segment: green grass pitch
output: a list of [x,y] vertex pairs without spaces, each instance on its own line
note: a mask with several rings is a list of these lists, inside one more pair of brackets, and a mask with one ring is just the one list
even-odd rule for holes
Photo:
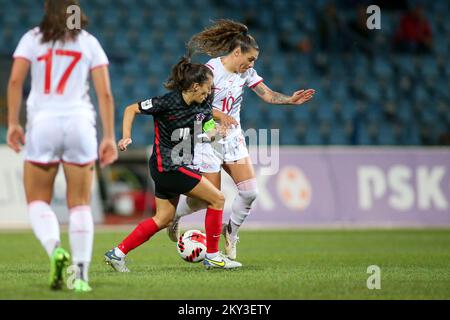
[[[0,299],[202,299],[386,299],[450,299],[450,229],[428,229],[418,230],[242,230],[238,254],[239,260],[244,265],[242,269],[230,271],[216,270],[206,271],[202,264],[190,264],[180,259],[176,251],[175,244],[169,240],[164,230],[129,255],[131,274],[118,274],[103,263],[102,254],[119,242],[127,234],[123,232],[96,231],[93,261],[90,271],[90,283],[93,288],[92,293],[78,294],[65,289],[54,293],[47,287],[48,259],[42,248],[31,232],[0,232]],[[371,264],[381,267],[381,289],[369,290],[366,285],[369,274],[367,269]],[[63,246],[68,248],[67,234],[63,233]]]

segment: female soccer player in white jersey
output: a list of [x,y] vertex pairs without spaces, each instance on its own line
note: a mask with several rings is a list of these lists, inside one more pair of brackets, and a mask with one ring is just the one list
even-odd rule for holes
[[[70,212],[69,237],[73,263],[78,269],[74,286],[75,291],[91,291],[88,281],[88,269],[91,259],[93,243],[93,222],[90,205],[91,192],[94,170],[94,164],[97,157],[97,141],[95,123],[95,111],[89,97],[89,76],[91,76],[96,90],[103,129],[103,135],[98,152],[101,166],[108,165],[117,159],[117,150],[114,133],[114,106],[108,71],[108,59],[97,39],[82,29],[69,30],[66,25],[67,9],[70,5],[78,5],[78,0],[45,0],[45,14],[39,26],[25,33],[13,54],[14,60],[8,86],[8,121],[7,144],[16,152],[21,151],[21,145],[25,145],[24,184],[30,221],[35,234],[45,249],[51,261],[50,280],[51,288],[58,289],[62,288],[64,272],[70,260],[69,253],[60,247],[60,234],[58,220],[50,205],[52,197],[54,180],[61,162],[67,183],[67,204]],[[31,68],[31,91],[26,102],[27,110],[26,135],[20,125],[19,116],[22,99],[23,82]],[[82,28],[88,23],[86,17],[81,15]]]
[[[231,128],[222,142],[222,149],[217,152],[208,142],[196,146],[194,162],[202,173],[206,177],[219,189],[221,185],[221,166],[231,176],[237,187],[239,193],[233,202],[231,215],[228,224],[224,224],[223,232],[226,242],[226,253],[230,259],[236,259],[236,245],[239,238],[237,234],[238,230],[250,213],[251,207],[257,196],[257,186],[254,169],[245,143],[240,124],[240,112],[244,88],[250,87],[263,101],[273,104],[282,104],[299,105],[311,99],[316,91],[312,89],[296,91],[290,96],[273,91],[266,85],[253,67],[259,55],[259,48],[254,38],[248,34],[248,28],[243,24],[224,19],[218,21],[203,31],[193,36],[187,46],[191,54],[204,53],[215,58],[209,60],[206,64],[212,71],[214,75],[214,92],[213,111],[214,119],[220,123],[222,127]],[[205,204],[194,199],[183,197],[178,205],[176,217],[172,225],[167,229],[170,238],[174,241],[178,238],[179,230],[179,218],[205,207]]]

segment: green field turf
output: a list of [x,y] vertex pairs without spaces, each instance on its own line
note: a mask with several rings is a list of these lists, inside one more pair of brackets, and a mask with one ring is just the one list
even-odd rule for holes
[[[450,299],[450,230],[324,230],[242,231],[238,254],[239,259],[244,265],[243,269],[231,271],[216,270],[206,271],[201,264],[190,264],[181,260],[176,251],[175,244],[169,241],[164,231],[160,233],[129,255],[131,274],[116,274],[110,267],[103,264],[102,255],[124,237],[127,233],[100,231],[96,233],[93,262],[90,274],[91,293],[77,294],[66,290],[54,292],[47,288],[48,258],[31,232],[0,232],[0,299]],[[381,269],[381,290],[369,290],[366,285],[368,265],[378,265]],[[67,247],[67,234],[63,234],[63,245]]]

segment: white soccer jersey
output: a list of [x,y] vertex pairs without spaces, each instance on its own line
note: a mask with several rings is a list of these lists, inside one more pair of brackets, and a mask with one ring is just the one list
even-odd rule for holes
[[224,113],[225,113],[233,117],[240,124],[240,114],[241,104],[243,99],[244,87],[248,87],[252,88],[262,82],[263,80],[252,67],[243,73],[234,73],[226,70],[221,61],[220,57],[209,60],[206,64],[206,66],[211,69],[214,75],[214,86],[213,84],[214,96],[213,107]]
[[86,31],[82,30],[74,41],[41,43],[41,34],[38,26],[23,35],[13,55],[15,59],[22,58],[31,62],[31,90],[27,100],[27,112],[31,115],[41,111],[48,111],[56,114],[81,113],[85,110],[93,113],[94,109],[89,96],[89,74],[92,69],[108,64],[108,59],[97,39]]

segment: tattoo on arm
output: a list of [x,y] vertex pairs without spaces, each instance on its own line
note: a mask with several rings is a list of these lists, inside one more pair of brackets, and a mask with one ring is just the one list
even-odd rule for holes
[[272,91],[272,90],[263,83],[261,83],[254,87],[253,90],[254,92],[267,103],[276,104],[289,104],[290,102],[290,97],[280,93]]
[[275,104],[288,104],[290,101],[290,97],[280,93],[276,92],[272,92],[272,95],[270,99],[270,103]]
[[263,96],[267,93],[266,92],[263,87],[262,85],[258,85],[252,90],[254,90],[256,94],[262,97]]

